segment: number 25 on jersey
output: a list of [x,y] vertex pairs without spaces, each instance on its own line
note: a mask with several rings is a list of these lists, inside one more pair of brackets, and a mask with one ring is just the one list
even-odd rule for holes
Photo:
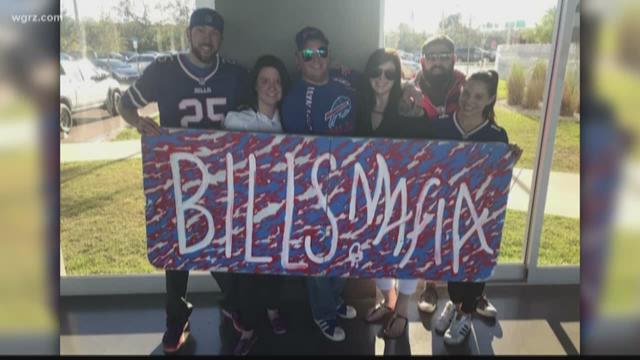
[[[189,124],[194,123],[200,123],[204,117],[203,106],[202,102],[195,98],[191,98],[187,99],[183,99],[179,104],[179,110],[186,110],[192,107],[194,110],[192,115],[186,115],[182,117],[180,123],[182,127],[189,127]],[[205,109],[207,118],[214,123],[222,122],[224,119],[224,113],[215,113],[214,106],[224,106],[227,102],[226,98],[206,98],[206,104]]]

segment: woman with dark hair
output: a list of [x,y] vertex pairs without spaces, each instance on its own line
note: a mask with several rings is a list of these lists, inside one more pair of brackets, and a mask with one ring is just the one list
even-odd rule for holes
[[401,78],[401,63],[398,53],[393,49],[380,48],[374,51],[369,58],[365,67],[365,72],[359,89],[358,132],[358,136],[375,137],[419,138],[425,136],[426,122],[421,112],[415,117],[399,116],[400,101],[402,97]]
[[[453,140],[479,142],[500,142],[508,144],[507,132],[496,124],[494,108],[496,101],[499,76],[497,72],[490,70],[475,73],[468,77],[463,87],[459,100],[459,110],[449,116],[433,120],[429,125],[429,138],[443,140]],[[495,317],[496,310],[483,295],[485,282],[448,282],[448,290],[450,298],[436,321],[435,330],[444,334],[444,342],[449,345],[459,345],[466,339],[471,329],[471,315],[478,309],[483,309],[483,315],[488,312]]]
[[[368,137],[400,137],[407,138],[424,137],[427,120],[422,116],[412,118],[400,116],[398,112],[399,102],[402,96],[401,85],[401,64],[400,59],[396,51],[391,49],[377,49],[370,56],[365,68],[365,72],[360,91],[358,123],[358,135]],[[376,286],[383,292],[384,300],[370,309],[366,317],[367,322],[376,322],[382,320],[387,314],[394,314],[384,328],[384,335],[390,338],[396,338],[405,334],[408,323],[407,315],[409,298],[415,291],[418,279],[376,279]]]
[[[262,304],[266,304],[266,310],[273,332],[278,335],[287,333],[286,324],[280,315],[278,303],[280,298],[283,281],[283,276],[263,274],[230,274],[227,287],[231,290],[226,296],[225,302],[230,310],[223,310],[223,314],[232,320],[234,328],[241,334],[240,339],[234,351],[236,355],[247,355],[258,338],[254,331],[257,326],[257,322],[264,310]],[[266,55],[259,58],[250,73],[246,98],[238,109],[227,114],[224,121],[224,129],[257,132],[282,132],[279,107],[289,85],[289,75],[282,61],[273,55]]]
[[227,114],[224,121],[224,128],[228,130],[236,130],[258,132],[282,132],[282,128],[279,109],[281,102],[289,87],[289,76],[285,66],[281,60],[274,56],[270,55],[264,55],[258,59],[249,76],[250,89],[248,89],[246,98],[243,103],[236,111],[232,111]]

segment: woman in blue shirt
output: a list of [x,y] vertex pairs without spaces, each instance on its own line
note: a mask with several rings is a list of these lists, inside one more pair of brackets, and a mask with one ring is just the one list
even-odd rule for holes
[[[429,138],[444,140],[453,140],[479,142],[500,142],[508,144],[507,132],[496,124],[494,108],[496,101],[499,77],[497,72],[492,70],[477,72],[469,76],[463,87],[459,101],[460,109],[446,118],[433,120],[429,125]],[[471,314],[480,308],[483,315],[495,317],[496,310],[483,295],[485,282],[448,282],[448,290],[450,299],[436,321],[435,328],[440,333],[444,332],[444,342],[449,345],[459,345],[466,339],[471,329]]]

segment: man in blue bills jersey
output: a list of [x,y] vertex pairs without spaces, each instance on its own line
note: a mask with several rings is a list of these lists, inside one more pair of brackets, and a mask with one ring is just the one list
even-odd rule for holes
[[296,55],[296,63],[301,72],[301,78],[292,84],[288,94],[283,100],[282,111],[283,129],[288,133],[324,135],[340,135],[345,136],[354,135],[355,127],[355,84],[357,80],[356,72],[351,72],[346,76],[342,75],[339,70],[330,71],[329,42],[322,31],[313,27],[306,27],[297,33],[295,40],[297,48]]
[[[302,78],[294,83],[284,100],[282,108],[284,129],[286,133],[347,136],[353,135],[355,130],[355,99],[354,78],[345,77],[329,74],[329,42],[322,31],[313,27],[306,27],[297,33],[295,40],[297,50],[295,54],[298,67],[301,71]],[[309,276],[306,280],[313,319],[325,337],[333,341],[343,341],[346,337],[344,329],[338,325],[337,318],[352,319],[357,315],[355,308],[345,304],[341,296],[347,280],[346,278],[332,277],[317,277]]]
[[[218,52],[223,39],[224,21],[220,14],[209,8],[199,8],[192,13],[187,33],[190,44],[190,53],[160,57],[147,67],[140,78],[129,88],[120,101],[119,108],[122,117],[144,135],[159,135],[163,128],[197,128],[220,129],[227,112],[235,108],[240,100],[247,76],[246,72],[242,67],[222,58]],[[162,340],[164,352],[173,353],[179,350],[188,338],[189,322],[192,306],[186,299],[188,271],[166,270],[166,277],[166,323],[167,327]],[[158,104],[160,115],[160,127],[151,118],[140,116],[136,110],[154,101]],[[226,296],[232,274],[222,273],[212,273]],[[233,305],[234,301],[226,298],[222,306],[226,311]],[[234,314],[231,310],[224,314]]]

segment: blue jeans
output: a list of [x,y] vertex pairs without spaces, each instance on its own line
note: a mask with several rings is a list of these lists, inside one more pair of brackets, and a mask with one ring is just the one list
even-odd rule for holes
[[343,303],[341,295],[347,281],[347,278],[333,277],[307,277],[306,280],[308,291],[310,307],[311,307],[313,318],[319,320],[335,320],[337,317],[337,307]]

